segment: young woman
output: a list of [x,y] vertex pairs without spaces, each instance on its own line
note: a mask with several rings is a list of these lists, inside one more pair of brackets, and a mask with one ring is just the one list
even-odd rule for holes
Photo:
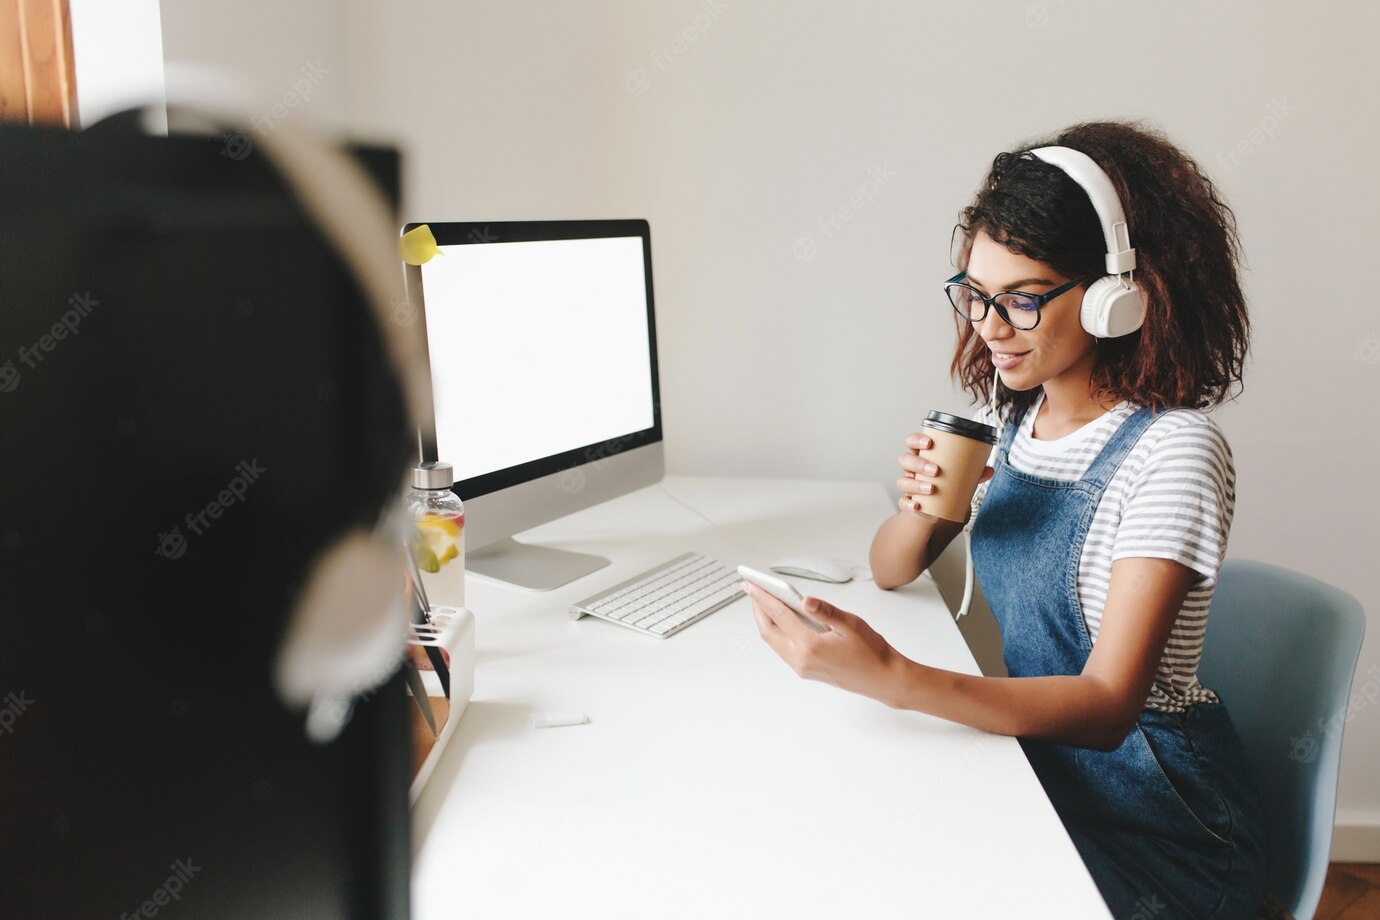
[[[807,607],[831,629],[816,636],[771,597],[747,584],[761,636],[800,674],[903,707],[1018,738],[1115,916],[1250,918],[1263,900],[1264,836],[1257,790],[1226,708],[1196,677],[1210,600],[1228,540],[1235,500],[1232,453],[1221,431],[1203,411],[1222,401],[1241,378],[1249,328],[1238,276],[1235,219],[1199,166],[1160,134],[1130,123],[1088,123],[999,155],[960,224],[959,274],[944,286],[959,335],[951,370],[965,389],[988,404],[976,417],[999,428],[1002,440],[973,500],[972,552],[977,578],[1002,631],[1007,678],[977,677],[932,668],[901,656],[860,618],[812,598]],[[928,455],[929,437],[912,433],[900,458],[900,511],[880,527],[870,551],[874,579],[885,590],[913,581],[964,527],[926,514],[926,503],[947,488],[946,474]],[[1094,315],[1093,300],[1121,296],[1111,330]],[[1112,228],[1114,207],[1124,211],[1124,227]]]

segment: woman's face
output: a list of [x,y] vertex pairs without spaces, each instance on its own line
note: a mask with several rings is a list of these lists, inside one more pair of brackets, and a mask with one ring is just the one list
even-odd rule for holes
[[[986,318],[976,325],[976,330],[992,353],[993,364],[999,369],[1002,383],[1013,390],[1028,390],[1071,372],[1090,376],[1096,339],[1082,328],[1079,314],[1085,285],[1080,285],[1042,305],[1038,325],[1032,330],[1019,330],[1006,323],[994,309],[989,309]],[[1020,291],[1033,294],[1042,294],[1072,280],[1040,262],[1010,250],[979,230],[975,235],[969,256],[967,282],[988,296],[1000,291]],[[1003,355],[1021,355],[1017,358],[1008,358]]]

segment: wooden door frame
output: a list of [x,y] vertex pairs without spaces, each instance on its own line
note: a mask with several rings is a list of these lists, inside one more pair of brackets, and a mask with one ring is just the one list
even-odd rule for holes
[[74,127],[78,125],[76,85],[69,0],[0,0],[0,120]]

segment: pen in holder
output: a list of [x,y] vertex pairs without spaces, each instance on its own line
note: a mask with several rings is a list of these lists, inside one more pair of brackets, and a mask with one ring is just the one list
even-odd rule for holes
[[431,607],[414,558],[408,552],[407,585],[412,613],[408,642],[409,648],[404,668],[409,690],[415,702],[412,732],[412,770],[415,794],[434,765],[439,745],[453,730],[473,693],[474,685],[475,641],[474,616],[468,608],[447,606]]
[[432,609],[430,623],[413,625],[409,643],[415,650],[413,658],[422,674],[435,673],[440,695],[451,701],[452,708],[459,707],[461,711],[473,692],[474,618],[468,608],[441,607]]

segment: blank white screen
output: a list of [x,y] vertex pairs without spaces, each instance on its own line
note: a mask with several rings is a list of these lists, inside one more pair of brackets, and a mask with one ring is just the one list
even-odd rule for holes
[[439,459],[454,464],[456,482],[652,427],[653,415],[643,250],[640,236],[612,238],[447,245],[422,268]]

